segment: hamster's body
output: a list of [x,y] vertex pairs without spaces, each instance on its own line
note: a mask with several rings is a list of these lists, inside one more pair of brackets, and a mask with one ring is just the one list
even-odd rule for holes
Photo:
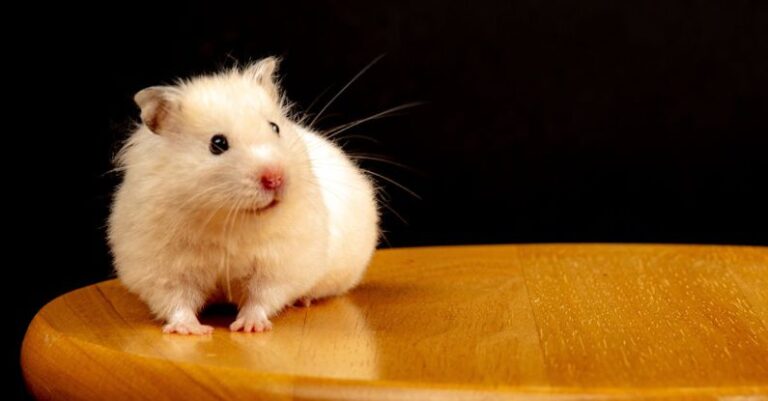
[[167,322],[163,331],[190,334],[208,334],[213,328],[199,324],[196,314],[208,300],[230,296],[241,307],[236,321],[229,327],[233,330],[262,331],[272,327],[268,319],[290,303],[342,294],[359,283],[378,241],[378,215],[373,184],[337,145],[291,121],[285,114],[274,78],[275,59],[265,59],[243,70],[234,70],[181,83],[174,87],[153,87],[138,93],[135,99],[142,109],[143,124],[134,132],[118,157],[118,164],[125,172],[124,181],[116,193],[109,225],[109,238],[119,279],[150,306],[155,315]]

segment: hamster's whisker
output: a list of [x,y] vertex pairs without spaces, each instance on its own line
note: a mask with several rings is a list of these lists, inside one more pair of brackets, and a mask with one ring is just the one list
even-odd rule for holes
[[322,133],[327,139],[332,140],[342,133],[361,124],[373,120],[393,116],[396,112],[422,105],[422,102],[411,102],[399,106],[393,107],[355,121],[338,126],[323,132]]
[[403,185],[392,179],[388,177],[378,173],[365,169],[361,169],[366,173],[382,179],[396,186],[402,190],[406,192],[417,199],[422,200],[420,196],[413,191]]
[[[238,198],[233,205],[231,205],[224,222],[224,238],[228,241],[237,220],[238,211],[243,202],[242,198]],[[223,252],[223,263],[225,271],[225,276],[227,295],[227,299],[230,303],[232,301],[230,264],[229,257],[229,250],[226,246]],[[230,216],[233,216],[232,220],[230,225]]]
[[[378,203],[390,212],[405,225],[409,226],[410,224],[402,215],[393,208],[387,195],[386,192],[382,186],[375,186],[374,188]],[[320,183],[312,181],[312,180],[305,177],[301,177],[303,182],[320,187]],[[341,200],[341,196],[334,192],[326,189],[325,191],[340,200]],[[383,238],[391,247],[391,244],[382,231],[381,233]],[[341,181],[334,181],[334,183],[343,184]]]
[[[230,184],[226,183],[220,183],[212,186],[196,193],[196,194],[188,198],[183,202],[175,206],[178,209],[182,209],[203,197],[208,195],[212,193],[220,191],[225,188]],[[214,201],[209,199],[202,204],[205,206]],[[173,201],[177,197],[172,197]]]
[[298,124],[303,125],[303,122],[310,117],[310,112],[312,109],[320,100],[332,87],[333,86],[327,86],[321,93],[315,97],[313,101],[309,104],[305,110],[304,114],[299,121],[297,121]]
[[[185,234],[182,232],[191,226],[192,222],[183,218],[178,218],[174,223],[167,231],[169,239],[179,235],[189,235],[192,231]],[[183,210],[193,199],[189,199],[179,204],[172,204],[172,207],[176,210]],[[217,186],[215,186],[199,193],[192,197],[196,199],[203,195],[218,190]],[[171,203],[176,200],[176,197],[166,196],[164,197],[160,197],[158,200],[165,203]],[[199,205],[203,206],[209,202],[200,202]]]
[[357,139],[361,139],[369,141],[375,144],[379,144],[382,143],[378,140],[370,136],[355,134],[351,134],[349,135],[339,136],[335,136],[336,140],[341,141],[339,140]]
[[[374,186],[375,194],[379,202],[377,203],[384,207],[390,212],[394,215],[403,223],[407,226],[411,224],[398,212],[390,205],[390,200],[387,196],[383,186]],[[301,177],[303,182],[314,185],[317,187],[320,187],[320,183],[312,181],[312,180],[305,177]],[[324,190],[341,201],[341,196],[332,191]],[[339,184],[344,184],[344,182],[338,181],[333,181],[334,183]],[[348,190],[352,186],[347,186]],[[385,237],[385,240],[389,241]]]
[[407,226],[409,226],[409,223],[393,208],[386,202],[380,202],[380,204],[386,208],[391,212],[401,221]]
[[216,208],[208,215],[201,228],[201,230],[206,230],[208,225],[212,220],[214,216],[224,209],[223,205],[227,205],[235,199],[235,195],[230,194],[222,200],[218,202],[220,206]]
[[417,172],[417,170],[411,167],[401,163],[397,162],[384,158],[373,155],[358,153],[359,154],[350,153],[349,156],[354,160],[363,160],[379,162],[387,164],[405,169],[413,172]]
[[358,72],[353,78],[349,80],[347,84],[342,87],[326,104],[318,113],[309,124],[309,127],[314,127],[314,125],[317,121],[322,115],[329,106],[348,88],[359,78],[374,65],[386,55],[381,54],[369,63]]
[[136,162],[129,164],[120,162],[122,163],[113,168],[107,171],[103,174],[106,175],[116,173],[121,173],[129,169],[132,169],[138,167],[147,166],[151,166],[155,163],[151,162]]
[[388,248],[392,248],[392,244],[391,243],[386,235],[386,231],[382,229],[379,230],[379,234],[384,240],[384,242],[386,242]]
[[[340,195],[333,191],[328,190],[326,187],[324,187],[319,183],[312,180],[311,178],[307,177],[300,177],[301,181],[307,184],[313,185],[314,186],[319,189],[323,190],[325,192],[334,196],[337,200],[341,201],[342,199]],[[336,181],[335,183],[342,183],[337,181]]]
[[401,216],[394,208],[391,204],[391,200],[388,195],[383,186],[376,185],[374,188],[376,198],[378,203],[387,209],[395,215],[400,220],[406,225],[410,225],[409,224],[406,219]]

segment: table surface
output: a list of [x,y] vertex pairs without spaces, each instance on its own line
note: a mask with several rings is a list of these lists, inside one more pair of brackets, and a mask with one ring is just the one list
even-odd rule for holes
[[288,399],[413,400],[432,399],[721,399],[768,400],[768,248],[722,246],[562,244],[441,247],[378,250],[364,282],[350,294],[302,308],[289,308],[273,319],[274,329],[266,333],[231,333],[226,329],[236,311],[217,309],[202,318],[217,328],[211,337],[164,335],[143,304],[114,280],[82,288],[58,298],[43,308],[30,324],[22,350],[22,365],[27,383],[36,396],[47,399]]

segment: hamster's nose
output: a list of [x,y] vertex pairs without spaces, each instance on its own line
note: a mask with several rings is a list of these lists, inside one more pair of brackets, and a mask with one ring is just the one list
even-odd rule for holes
[[279,168],[271,167],[269,168],[265,168],[261,173],[260,182],[264,189],[271,190],[276,190],[280,188],[283,184],[284,179],[283,176],[283,171]]

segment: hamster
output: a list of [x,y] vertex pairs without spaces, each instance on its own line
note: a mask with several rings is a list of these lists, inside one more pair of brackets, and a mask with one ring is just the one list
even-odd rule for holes
[[108,224],[108,238],[118,279],[148,305],[155,317],[164,321],[163,332],[200,335],[211,333],[214,328],[200,323],[197,314],[208,301],[226,296],[239,307],[237,318],[229,327],[230,331],[259,332],[271,329],[270,319],[289,304],[343,294],[359,283],[377,245],[379,234],[379,211],[372,182],[340,148],[327,139],[292,120],[275,76],[277,59],[270,57],[244,67],[182,81],[175,85],[150,87],[138,92],[133,99],[141,110],[141,122],[116,156],[116,167],[125,173],[115,194]]

